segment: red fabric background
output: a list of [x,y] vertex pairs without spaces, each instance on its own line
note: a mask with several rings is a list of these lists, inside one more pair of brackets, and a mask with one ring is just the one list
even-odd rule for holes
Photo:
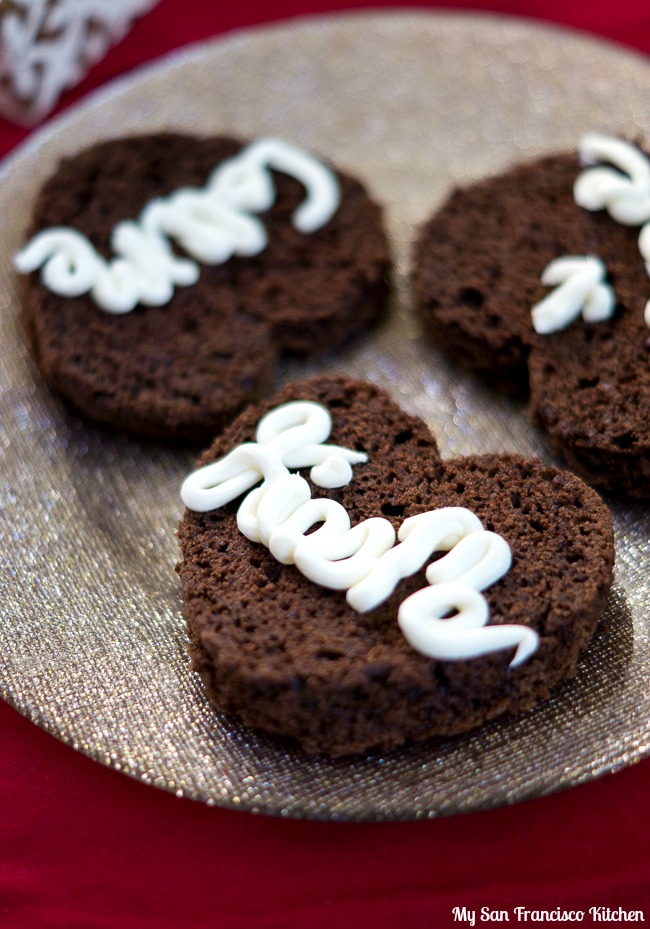
[[[63,746],[0,701],[0,929],[235,929],[342,929],[348,927],[435,929],[453,925],[453,906],[476,908],[479,924],[481,907],[510,910],[510,923],[517,922],[513,907],[587,909],[592,906],[643,910],[650,921],[650,849],[647,832],[650,760],[582,787],[509,808],[432,822],[376,825],[293,822],[211,808],[174,797],[128,779]],[[198,0],[163,0],[58,108],[62,110],[110,79],[176,47],[238,27],[308,13],[395,4],[335,1],[277,0],[271,5],[245,0],[231,6]],[[536,17],[595,32],[648,53],[650,49],[650,8],[647,1],[582,0],[571,5],[562,0],[494,0],[480,4],[482,9]],[[0,120],[0,153],[6,153],[28,133]],[[463,2],[448,2],[446,8],[461,8]],[[594,924],[588,913],[583,924]]]

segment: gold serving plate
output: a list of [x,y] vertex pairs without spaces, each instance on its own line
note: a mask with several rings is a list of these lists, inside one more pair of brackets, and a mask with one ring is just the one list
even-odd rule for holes
[[528,423],[523,406],[488,391],[419,340],[408,282],[410,248],[419,225],[452,188],[547,151],[575,148],[580,134],[590,128],[650,138],[650,68],[642,57],[588,37],[529,22],[488,16],[398,12],[308,19],[247,31],[181,51],[106,88],[37,133],[1,166],[0,213],[3,228],[1,265],[0,548],[1,694],[31,720],[83,753],[144,782],[210,804],[287,816],[321,819],[391,820],[440,816],[521,801],[612,772],[647,755],[650,747],[650,571],[650,512],[642,505],[612,504],[617,538],[616,585],[601,628],[573,680],[557,687],[550,700],[529,714],[495,721],[464,737],[434,741],[392,753],[339,762],[312,757],[249,730],[213,711],[187,661],[182,605],[174,566],[179,557],[174,531],[182,510],[178,486],[193,464],[195,453],[136,441],[81,421],[45,388],[29,359],[18,318],[17,285],[10,258],[21,242],[33,196],[61,157],[106,137],[164,129],[233,134],[245,140],[271,134],[299,144],[362,178],[385,209],[395,263],[393,310],[387,324],[344,354],[317,365],[288,367],[282,378],[297,378],[326,368],[374,381],[430,424],[446,457],[482,451],[511,451],[551,458],[543,436]]

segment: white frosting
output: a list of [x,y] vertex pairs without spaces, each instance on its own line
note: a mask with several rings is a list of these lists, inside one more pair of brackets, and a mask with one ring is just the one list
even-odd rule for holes
[[398,533],[399,544],[390,550],[372,569],[367,576],[359,578],[347,596],[348,602],[357,610],[364,612],[378,605],[390,595],[400,580],[417,572],[434,552],[450,550],[463,538],[470,533],[482,531],[482,525],[474,514],[463,508],[444,508],[408,518],[401,526]]
[[[267,483],[289,474],[288,469],[311,468],[310,476],[317,486],[333,487],[346,485],[351,477],[350,465],[366,462],[368,455],[338,446],[323,444],[331,433],[331,415],[322,405],[307,401],[295,401],[273,409],[260,420],[256,432],[256,442],[239,446],[217,461],[196,470],[186,478],[181,489],[182,500],[188,508],[201,512],[212,510],[227,504],[254,486],[262,479]],[[322,466],[333,459],[340,464],[344,479],[338,485],[331,482],[331,470],[325,470],[329,481],[324,486],[320,481]]]
[[588,165],[596,165],[602,161],[620,170],[605,166],[589,167],[579,175],[574,185],[574,200],[580,206],[591,211],[606,209],[612,218],[624,225],[640,225],[650,220],[650,161],[640,149],[623,140],[603,134],[593,133],[584,135],[580,142],[579,151],[582,162]]
[[[638,243],[639,249],[645,265],[646,272],[650,277],[650,222],[642,227],[639,236]],[[650,299],[644,309],[644,321],[650,328]]]
[[[402,579],[418,572],[435,552],[448,552],[426,569],[426,579],[436,588],[453,594],[453,605],[459,612],[447,634],[443,628],[451,621],[441,619],[450,607],[441,610],[432,599],[414,595],[403,602],[398,618],[412,647],[431,657],[460,659],[515,646],[518,650],[511,664],[518,664],[533,651],[538,640],[536,632],[516,625],[482,628],[487,620],[487,606],[479,591],[498,580],[511,566],[510,548],[502,537],[484,530],[476,515],[461,507],[447,507],[405,519],[396,536],[390,521],[376,516],[351,527],[348,511],[338,502],[328,498],[312,499],[308,481],[287,469],[310,467],[312,480],[320,486],[343,486],[352,478],[352,465],[367,461],[366,454],[341,447],[323,444],[331,432],[331,417],[325,408],[315,403],[299,401],[276,408],[261,419],[256,431],[256,442],[240,445],[218,461],[194,471],[183,483],[180,494],[186,507],[203,512],[222,506],[249,490],[237,512],[238,529],[252,541],[264,544],[281,563],[294,564],[309,579],[328,588],[347,591],[346,598],[351,607],[361,613],[373,609],[388,598]],[[459,617],[464,633],[459,639],[456,631]],[[491,629],[503,630],[493,635]]]
[[337,210],[340,200],[338,181],[332,172],[305,152],[280,140],[263,139],[253,143],[215,169],[202,189],[182,188],[167,197],[154,200],[144,208],[137,222],[127,221],[119,224],[112,233],[111,246],[116,256],[107,262],[83,235],[73,229],[63,227],[45,230],[37,234],[14,258],[16,270],[25,274],[42,267],[41,280],[52,292],[68,297],[89,293],[96,304],[108,312],[119,314],[129,312],[137,305],[161,306],[169,302],[176,286],[189,286],[198,280],[199,267],[193,260],[175,257],[169,240],[174,240],[189,256],[206,265],[222,264],[234,255],[251,256],[263,251],[268,241],[262,220],[251,214],[266,211],[275,200],[271,169],[291,175],[303,184],[307,195],[292,216],[292,223],[300,232],[308,234],[323,226]]
[[[464,583],[452,582],[424,588],[408,597],[401,605],[398,614],[398,622],[405,637],[416,650],[439,659],[469,659],[504,649],[516,647],[516,653],[510,664],[513,668],[526,660],[537,649],[539,637],[535,631],[520,625],[500,625],[486,626],[488,615],[487,603],[482,595]],[[447,616],[451,611],[457,611],[457,615]]]
[[[650,276],[650,222],[641,228],[638,243],[641,254],[644,261],[647,274]],[[650,299],[646,304],[644,311],[644,319],[647,325],[650,326]]]
[[581,314],[584,320],[591,323],[605,320],[613,315],[616,304],[615,295],[610,285],[606,283],[606,268],[601,260],[593,256],[565,256],[552,261],[543,272],[541,280],[545,286],[555,286],[555,289],[532,308],[532,319],[535,330],[542,335],[564,329]]
[[638,246],[646,268],[647,273],[650,275],[650,222],[642,227],[639,235]]
[[[585,135],[582,139],[579,148],[581,160],[588,165],[606,161],[620,170],[616,171],[609,167],[590,167],[579,176],[574,185],[574,199],[577,204],[589,210],[607,209],[611,217],[622,224],[633,226],[644,224],[639,237],[639,247],[648,275],[650,275],[650,186],[650,159],[637,147],[621,139],[595,133]],[[601,295],[597,312],[606,313],[606,298]],[[650,327],[650,300],[644,309],[644,320]],[[607,317],[609,313],[591,321]]]

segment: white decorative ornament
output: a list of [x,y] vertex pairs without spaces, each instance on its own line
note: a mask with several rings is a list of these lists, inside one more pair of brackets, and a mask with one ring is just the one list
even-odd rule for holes
[[[640,225],[650,220],[650,161],[640,149],[621,139],[598,133],[590,133],[582,137],[579,146],[579,154],[583,164],[596,166],[587,168],[577,179],[574,185],[574,200],[580,206],[591,211],[606,209],[612,218],[624,225]],[[610,166],[602,166],[602,161]]]
[[24,123],[34,123],[49,113],[57,102],[61,93],[78,82],[91,65],[103,57],[109,46],[122,38],[133,19],[151,9],[158,0],[13,0],[12,8],[2,15],[0,41],[0,74],[6,87],[0,99],[7,115]]
[[334,173],[303,151],[280,140],[263,139],[253,143],[215,169],[202,189],[183,188],[166,197],[154,200],[143,209],[138,221],[122,221],[113,231],[110,244],[116,256],[107,262],[86,238],[76,230],[64,227],[44,230],[36,235],[14,258],[14,266],[24,275],[41,267],[41,280],[52,292],[68,297],[89,293],[98,306],[113,314],[128,313],[138,305],[160,306],[169,302],[176,286],[189,286],[198,280],[199,268],[195,261],[175,256],[169,240],[173,240],[193,259],[207,265],[222,264],[234,255],[253,256],[266,248],[267,236],[262,220],[251,214],[267,210],[275,200],[271,169],[294,176],[306,189],[305,199],[293,213],[292,222],[297,230],[307,235],[324,225],[337,210],[340,200],[339,184]]
[[564,256],[551,262],[542,273],[541,280],[543,285],[556,287],[553,291],[534,306],[531,311],[533,326],[537,333],[544,335],[563,329],[581,315],[586,322],[593,323],[602,321],[612,317],[616,304],[615,295],[610,285],[606,283],[606,268],[601,260],[593,256]]
[[[445,594],[448,606],[439,613],[439,601],[413,594],[401,606],[398,619],[413,647],[431,657],[458,659],[518,646],[512,665],[518,664],[534,651],[539,637],[534,631],[515,625],[485,627],[488,611],[480,591],[496,581],[511,567],[510,548],[502,537],[484,530],[476,515],[461,507],[443,508],[407,518],[398,531],[398,544],[390,521],[376,516],[351,527],[348,513],[340,503],[328,498],[312,499],[308,481],[287,469],[309,467],[314,484],[329,487],[342,486],[352,479],[352,465],[368,461],[364,453],[324,443],[331,431],[331,416],[322,405],[300,400],[271,410],[258,423],[255,442],[242,444],[220,459],[191,473],[181,486],[181,499],[190,509],[205,512],[225,505],[248,491],[237,512],[237,526],[250,541],[263,543],[283,564],[294,564],[309,579],[331,589],[347,590],[346,599],[353,609],[365,613],[388,598],[402,579],[419,571],[434,552],[448,552],[426,569],[427,581]],[[450,605],[459,611],[458,622],[442,619]],[[459,622],[463,630],[459,645]]]

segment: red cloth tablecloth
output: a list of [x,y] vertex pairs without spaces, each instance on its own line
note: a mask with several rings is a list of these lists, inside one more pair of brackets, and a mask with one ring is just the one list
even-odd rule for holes
[[[396,824],[335,824],[286,821],[207,807],[149,788],[95,763],[53,739],[0,701],[0,929],[338,929],[342,927],[432,929],[454,924],[453,907],[467,907],[481,924],[481,910],[506,910],[510,924],[518,921],[515,908],[586,911],[584,925],[595,925],[589,907],[642,911],[650,922],[650,844],[647,839],[650,760],[584,786],[512,807],[437,821]],[[269,6],[249,0],[230,5],[204,0],[162,0],[60,105],[59,112],[105,82],[176,47],[239,27],[300,14],[395,4],[335,1],[279,0]],[[494,0],[476,5],[495,12],[531,16],[594,32],[650,53],[650,8],[647,1]],[[5,154],[29,133],[0,120],[0,153]],[[451,1],[446,9],[465,5]]]

